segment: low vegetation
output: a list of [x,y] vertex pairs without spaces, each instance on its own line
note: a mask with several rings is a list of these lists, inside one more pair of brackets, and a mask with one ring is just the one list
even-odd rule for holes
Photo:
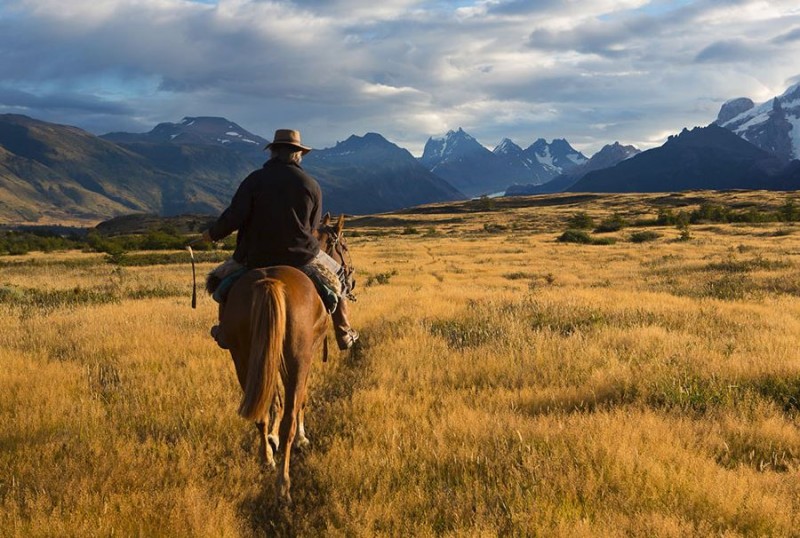
[[[577,197],[571,195],[495,201],[489,214],[457,203],[405,212],[389,225],[374,221],[351,230],[349,241],[359,281],[352,317],[363,338],[357,351],[313,364],[306,424],[313,446],[293,460],[293,508],[276,506],[273,475],[258,466],[256,429],[235,415],[240,392],[230,358],[214,345],[207,331],[216,318],[216,303],[201,294],[197,311],[189,308],[191,274],[186,251],[125,252],[139,264],[107,264],[106,254],[76,251],[1,257],[0,302],[0,528],[5,536],[147,535],[188,536],[794,536],[800,526],[800,346],[800,237],[793,221],[691,222],[691,235],[682,241],[678,222],[655,223],[664,207],[689,215],[705,203],[775,215],[786,203],[785,194],[740,192]],[[600,248],[559,241],[566,222],[580,210],[597,222],[622,214],[629,225],[601,236],[617,242]],[[201,275],[217,262],[206,258],[197,267]],[[658,233],[638,243],[633,234]]]

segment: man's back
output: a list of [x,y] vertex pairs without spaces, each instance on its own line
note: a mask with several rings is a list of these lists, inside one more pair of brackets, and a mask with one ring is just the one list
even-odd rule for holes
[[272,158],[260,169],[252,173],[242,182],[230,206],[210,230],[213,237],[223,236],[238,228],[239,236],[234,257],[240,262],[251,268],[278,265],[300,266],[309,262],[319,251],[319,243],[312,233],[319,224],[321,209],[321,192],[318,183],[295,164],[288,164]]

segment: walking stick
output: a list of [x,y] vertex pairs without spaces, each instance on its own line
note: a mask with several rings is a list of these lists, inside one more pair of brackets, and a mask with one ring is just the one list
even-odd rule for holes
[[193,285],[192,292],[191,307],[196,310],[197,302],[197,289],[196,278],[195,259],[191,245],[195,244],[202,241],[202,239],[198,239],[190,242],[186,247],[189,253],[191,259],[192,275]]

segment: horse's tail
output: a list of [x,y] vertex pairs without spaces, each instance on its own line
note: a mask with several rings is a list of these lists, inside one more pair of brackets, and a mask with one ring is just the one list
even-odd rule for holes
[[277,383],[277,378],[283,357],[284,340],[286,331],[286,309],[285,286],[283,282],[273,278],[266,277],[256,283],[251,311],[250,328],[251,342],[246,385],[238,413],[244,418],[256,421],[263,420],[271,403]]

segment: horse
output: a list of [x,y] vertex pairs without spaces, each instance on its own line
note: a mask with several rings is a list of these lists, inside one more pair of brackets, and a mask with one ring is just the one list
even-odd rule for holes
[[[327,344],[328,314],[314,284],[308,276],[299,269],[287,265],[248,270],[231,288],[221,315],[220,328],[224,333],[243,393],[238,412],[244,418],[255,422],[259,432],[261,457],[267,468],[276,469],[275,453],[282,447],[283,456],[276,478],[276,490],[279,502],[291,504],[289,467],[292,448],[310,445],[304,426],[304,408],[307,396],[307,381],[314,355],[323,347],[323,360],[327,359]],[[352,287],[353,270],[343,236],[344,216],[332,225],[330,214],[326,214],[319,229],[315,231],[321,249],[341,264]],[[284,387],[283,399],[278,390],[279,379]]]

